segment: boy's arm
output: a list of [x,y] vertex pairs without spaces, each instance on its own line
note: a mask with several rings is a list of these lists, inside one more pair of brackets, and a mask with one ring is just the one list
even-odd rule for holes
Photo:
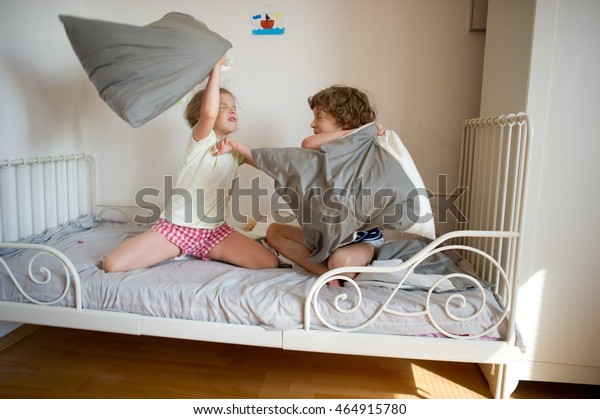
[[349,130],[344,130],[328,132],[316,134],[308,137],[303,140],[300,147],[307,149],[317,150],[324,145],[342,137],[347,134],[354,130],[351,129]]
[[[302,148],[316,150],[322,146],[326,144],[342,137],[355,130],[353,129],[348,129],[346,130],[342,130],[323,133],[316,134],[308,137],[303,140],[301,146]],[[377,136],[385,134],[386,129],[384,125],[378,122],[376,124],[378,129]]]
[[219,87],[221,68],[224,62],[225,56],[214,65],[214,66],[209,77],[201,106],[199,118],[197,123],[193,128],[193,137],[195,141],[199,141],[207,137],[213,128],[219,111],[220,101],[220,91]]
[[240,154],[243,158],[244,162],[256,168],[257,167],[255,161],[252,156],[250,148],[230,138],[225,138],[216,144],[212,153],[216,156],[232,152],[236,152]]

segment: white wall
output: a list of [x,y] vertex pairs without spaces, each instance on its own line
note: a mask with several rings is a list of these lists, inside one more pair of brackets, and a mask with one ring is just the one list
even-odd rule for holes
[[[241,104],[239,138],[251,146],[295,146],[310,132],[311,114],[305,99],[320,89],[335,83],[350,84],[367,90],[379,111],[381,122],[400,134],[421,170],[427,187],[436,192],[437,173],[447,173],[453,190],[457,169],[461,126],[464,119],[478,115],[481,84],[484,34],[467,32],[469,0],[434,0],[420,1],[376,0],[368,2],[353,0],[282,0],[270,3],[242,0],[211,1],[207,0],[149,1],[91,0],[3,0],[0,4],[0,28],[3,59],[0,75],[2,109],[0,120],[1,157],[84,151],[95,155],[99,177],[98,201],[112,203],[132,203],[136,191],[144,186],[163,187],[163,176],[175,172],[189,133],[182,117],[183,105],[177,106],[139,129],[133,129],[120,119],[101,101],[73,53],[57,15],[61,13],[137,25],[149,24],[171,10],[189,13],[232,42],[235,64],[223,82],[235,92]],[[287,33],[282,36],[260,37],[251,35],[251,15],[270,10],[282,12]],[[258,172],[248,168],[240,173],[245,178],[254,177]]]
[[76,66],[72,50],[65,40],[65,33],[57,17],[58,12],[81,14],[81,1],[73,0],[49,1],[0,1],[0,93],[0,158],[11,158],[34,155],[46,155],[52,153],[64,153],[85,148],[84,139],[81,134],[81,113],[83,85],[81,81],[81,71]]
[[482,82],[482,95],[480,111],[481,116],[494,116],[525,111],[527,103],[527,96],[529,76],[529,65],[535,5],[535,0],[510,0],[496,1],[492,0],[488,4],[487,30],[492,36],[486,37],[485,55]]

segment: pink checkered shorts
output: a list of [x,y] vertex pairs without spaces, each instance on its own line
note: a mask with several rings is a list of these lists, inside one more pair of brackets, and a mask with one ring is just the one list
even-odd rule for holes
[[161,218],[159,218],[150,230],[161,234],[175,245],[179,247],[183,255],[189,255],[197,257],[203,260],[211,260],[206,255],[218,244],[232,233],[235,230],[225,223],[220,226],[213,229],[204,229],[194,228],[176,225]]

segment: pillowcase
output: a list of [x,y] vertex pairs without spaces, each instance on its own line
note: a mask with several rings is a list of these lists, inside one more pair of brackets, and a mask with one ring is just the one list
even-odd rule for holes
[[59,15],[74,50],[89,78],[98,91],[100,96],[116,114],[135,128],[154,118],[172,106],[209,75],[214,66],[232,46],[230,42],[213,32],[203,23],[186,14],[172,12],[157,21],[143,27],[63,15]]
[[391,130],[387,130],[383,135],[375,137],[375,143],[388,152],[400,164],[414,186],[414,189],[421,192],[412,197],[415,202],[414,214],[419,220],[403,232],[433,240],[436,238],[435,229],[435,224],[433,218],[433,214],[424,182],[409,152],[397,134]]

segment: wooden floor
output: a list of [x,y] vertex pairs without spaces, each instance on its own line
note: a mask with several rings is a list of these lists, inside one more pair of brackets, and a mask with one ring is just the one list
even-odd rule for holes
[[[41,327],[0,351],[0,398],[89,398],[135,398],[186,398],[190,399],[241,398],[329,398],[342,399],[355,398],[372,399],[413,398],[438,399],[459,398],[474,399],[491,397],[486,381],[476,364],[404,360],[298,352],[275,349],[126,335],[46,327]],[[594,386],[523,382],[517,389],[512,398],[599,398],[600,387]]]

